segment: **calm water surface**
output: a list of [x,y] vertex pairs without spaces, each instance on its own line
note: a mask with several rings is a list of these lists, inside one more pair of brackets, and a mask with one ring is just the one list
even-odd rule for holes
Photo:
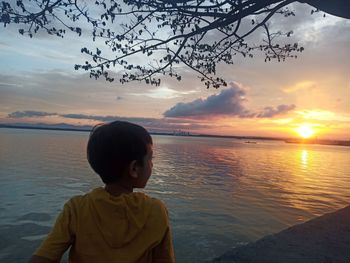
[[[154,171],[145,191],[149,195],[162,199],[166,204],[170,213],[177,262],[184,263],[200,262],[220,255],[231,248],[243,243],[251,241],[322,214],[333,211],[350,203],[350,147],[311,145],[296,145],[270,141],[260,141],[256,144],[247,144],[240,140],[216,138],[202,138],[163,136],[153,136],[155,147]],[[0,129],[0,263],[25,262],[49,229],[65,201],[73,195],[81,194],[101,185],[99,178],[90,169],[85,157],[85,149],[88,133],[80,132]]]

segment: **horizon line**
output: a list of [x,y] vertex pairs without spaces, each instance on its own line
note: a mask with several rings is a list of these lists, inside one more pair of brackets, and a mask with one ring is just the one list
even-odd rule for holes
[[[264,140],[283,141],[287,143],[306,144],[325,144],[333,142],[331,145],[350,146],[350,140],[330,139],[320,139],[314,138],[304,139],[300,138],[280,137],[258,136],[251,136],[229,135],[201,134],[198,134],[180,131],[180,132],[172,131],[174,132],[154,132],[150,132],[151,135],[163,135],[167,136],[188,137],[196,137],[219,138],[229,138],[241,140],[245,139],[248,140]],[[31,124],[8,124],[0,123],[0,128],[20,129],[51,130],[63,131],[84,132],[90,132],[93,126],[88,125],[80,126],[68,124],[39,124],[35,125]],[[71,128],[67,127],[54,127],[54,125],[63,125],[72,126]],[[255,142],[248,141],[245,143],[253,143]],[[37,126],[42,125],[44,126]]]

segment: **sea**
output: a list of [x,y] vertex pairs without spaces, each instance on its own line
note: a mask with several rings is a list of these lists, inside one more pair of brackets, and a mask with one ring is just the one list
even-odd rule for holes
[[[290,144],[280,141],[256,140],[252,142],[236,139],[154,135],[154,162],[153,173],[145,189],[139,190],[162,200],[166,205],[169,211],[176,258],[176,262],[183,263],[204,262],[219,256],[237,246],[250,242],[321,215],[341,208],[350,204],[350,147],[337,146]],[[100,179],[91,169],[86,159],[86,145],[89,132],[16,129],[0,128],[0,262],[5,263],[26,262],[48,232],[65,201],[75,195],[83,194],[94,188],[102,186]]]

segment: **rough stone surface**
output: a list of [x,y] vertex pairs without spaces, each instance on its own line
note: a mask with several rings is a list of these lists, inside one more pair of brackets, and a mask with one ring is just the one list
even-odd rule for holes
[[212,263],[293,263],[297,262],[304,263],[350,263],[350,205],[333,213],[326,214],[301,224],[293,226],[276,234],[267,236],[255,242],[235,248],[221,256],[209,262]]

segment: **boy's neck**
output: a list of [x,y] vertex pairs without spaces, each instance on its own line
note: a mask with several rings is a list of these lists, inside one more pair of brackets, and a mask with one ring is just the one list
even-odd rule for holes
[[117,182],[119,183],[106,184],[105,186],[105,190],[110,194],[114,196],[118,196],[125,193],[132,193],[133,191],[133,186],[130,184],[124,184],[121,182]]

